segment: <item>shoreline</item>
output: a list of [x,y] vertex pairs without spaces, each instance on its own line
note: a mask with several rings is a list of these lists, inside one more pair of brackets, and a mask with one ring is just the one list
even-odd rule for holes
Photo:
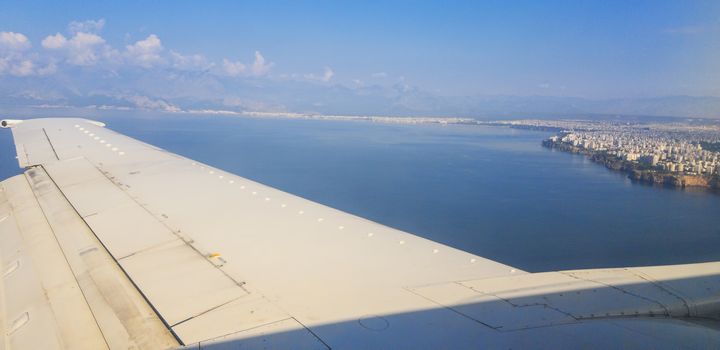
[[542,146],[547,148],[554,149],[564,152],[584,155],[593,162],[599,164],[604,165],[607,169],[627,174],[629,179],[642,183],[669,188],[682,189],[688,188],[699,189],[703,189],[709,192],[720,194],[720,177],[714,176],[675,174],[665,172],[661,172],[650,167],[630,162],[616,157],[603,152],[594,152],[564,143],[547,139],[542,141]]

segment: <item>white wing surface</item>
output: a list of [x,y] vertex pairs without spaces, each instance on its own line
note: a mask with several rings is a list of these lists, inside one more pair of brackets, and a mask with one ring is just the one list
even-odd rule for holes
[[532,274],[315,203],[166,151],[111,131],[101,123],[80,119],[62,118],[4,122],[13,132],[20,166],[27,169],[24,174],[3,181],[0,196],[0,255],[3,277],[0,283],[0,327],[4,327],[2,348],[115,348],[309,348],[313,349],[422,348],[553,348],[677,347],[704,348],[720,345],[720,263],[658,267],[554,272]]

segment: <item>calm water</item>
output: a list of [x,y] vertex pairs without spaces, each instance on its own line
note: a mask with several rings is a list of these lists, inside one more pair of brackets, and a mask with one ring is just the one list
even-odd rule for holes
[[[588,161],[582,156],[557,152],[540,147],[540,141],[551,134],[492,127],[449,126],[406,126],[351,122],[268,120],[237,118],[214,118],[168,117],[135,119],[104,118],[110,128],[171,151],[310,199],[401,229],[530,271],[600,267],[684,263],[720,260],[720,195],[655,188],[632,183],[623,176]],[[17,172],[9,130],[0,130],[0,176],[7,177]]]

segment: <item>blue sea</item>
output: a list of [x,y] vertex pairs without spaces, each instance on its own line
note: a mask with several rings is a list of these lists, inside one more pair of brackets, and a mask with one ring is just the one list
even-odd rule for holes
[[[100,117],[112,129],[179,154],[339,209],[529,271],[686,263],[720,260],[720,194],[660,188],[633,183],[623,175],[591,162],[582,156],[541,148],[541,141],[553,133],[480,126],[396,125],[361,122],[183,116],[164,116],[151,117]],[[0,178],[19,173],[9,130],[0,130]]]

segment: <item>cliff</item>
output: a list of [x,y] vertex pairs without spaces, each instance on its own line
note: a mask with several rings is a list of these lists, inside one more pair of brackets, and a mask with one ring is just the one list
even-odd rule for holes
[[554,142],[548,139],[541,142],[544,147],[556,149],[566,152],[586,155],[592,161],[603,165],[609,169],[627,173],[629,178],[635,181],[668,187],[683,188],[689,187],[700,188],[704,188],[716,191],[720,191],[720,179],[717,175],[713,176],[692,175],[668,173],[656,169],[649,166],[624,160],[613,155],[600,151],[595,152],[560,142]]

